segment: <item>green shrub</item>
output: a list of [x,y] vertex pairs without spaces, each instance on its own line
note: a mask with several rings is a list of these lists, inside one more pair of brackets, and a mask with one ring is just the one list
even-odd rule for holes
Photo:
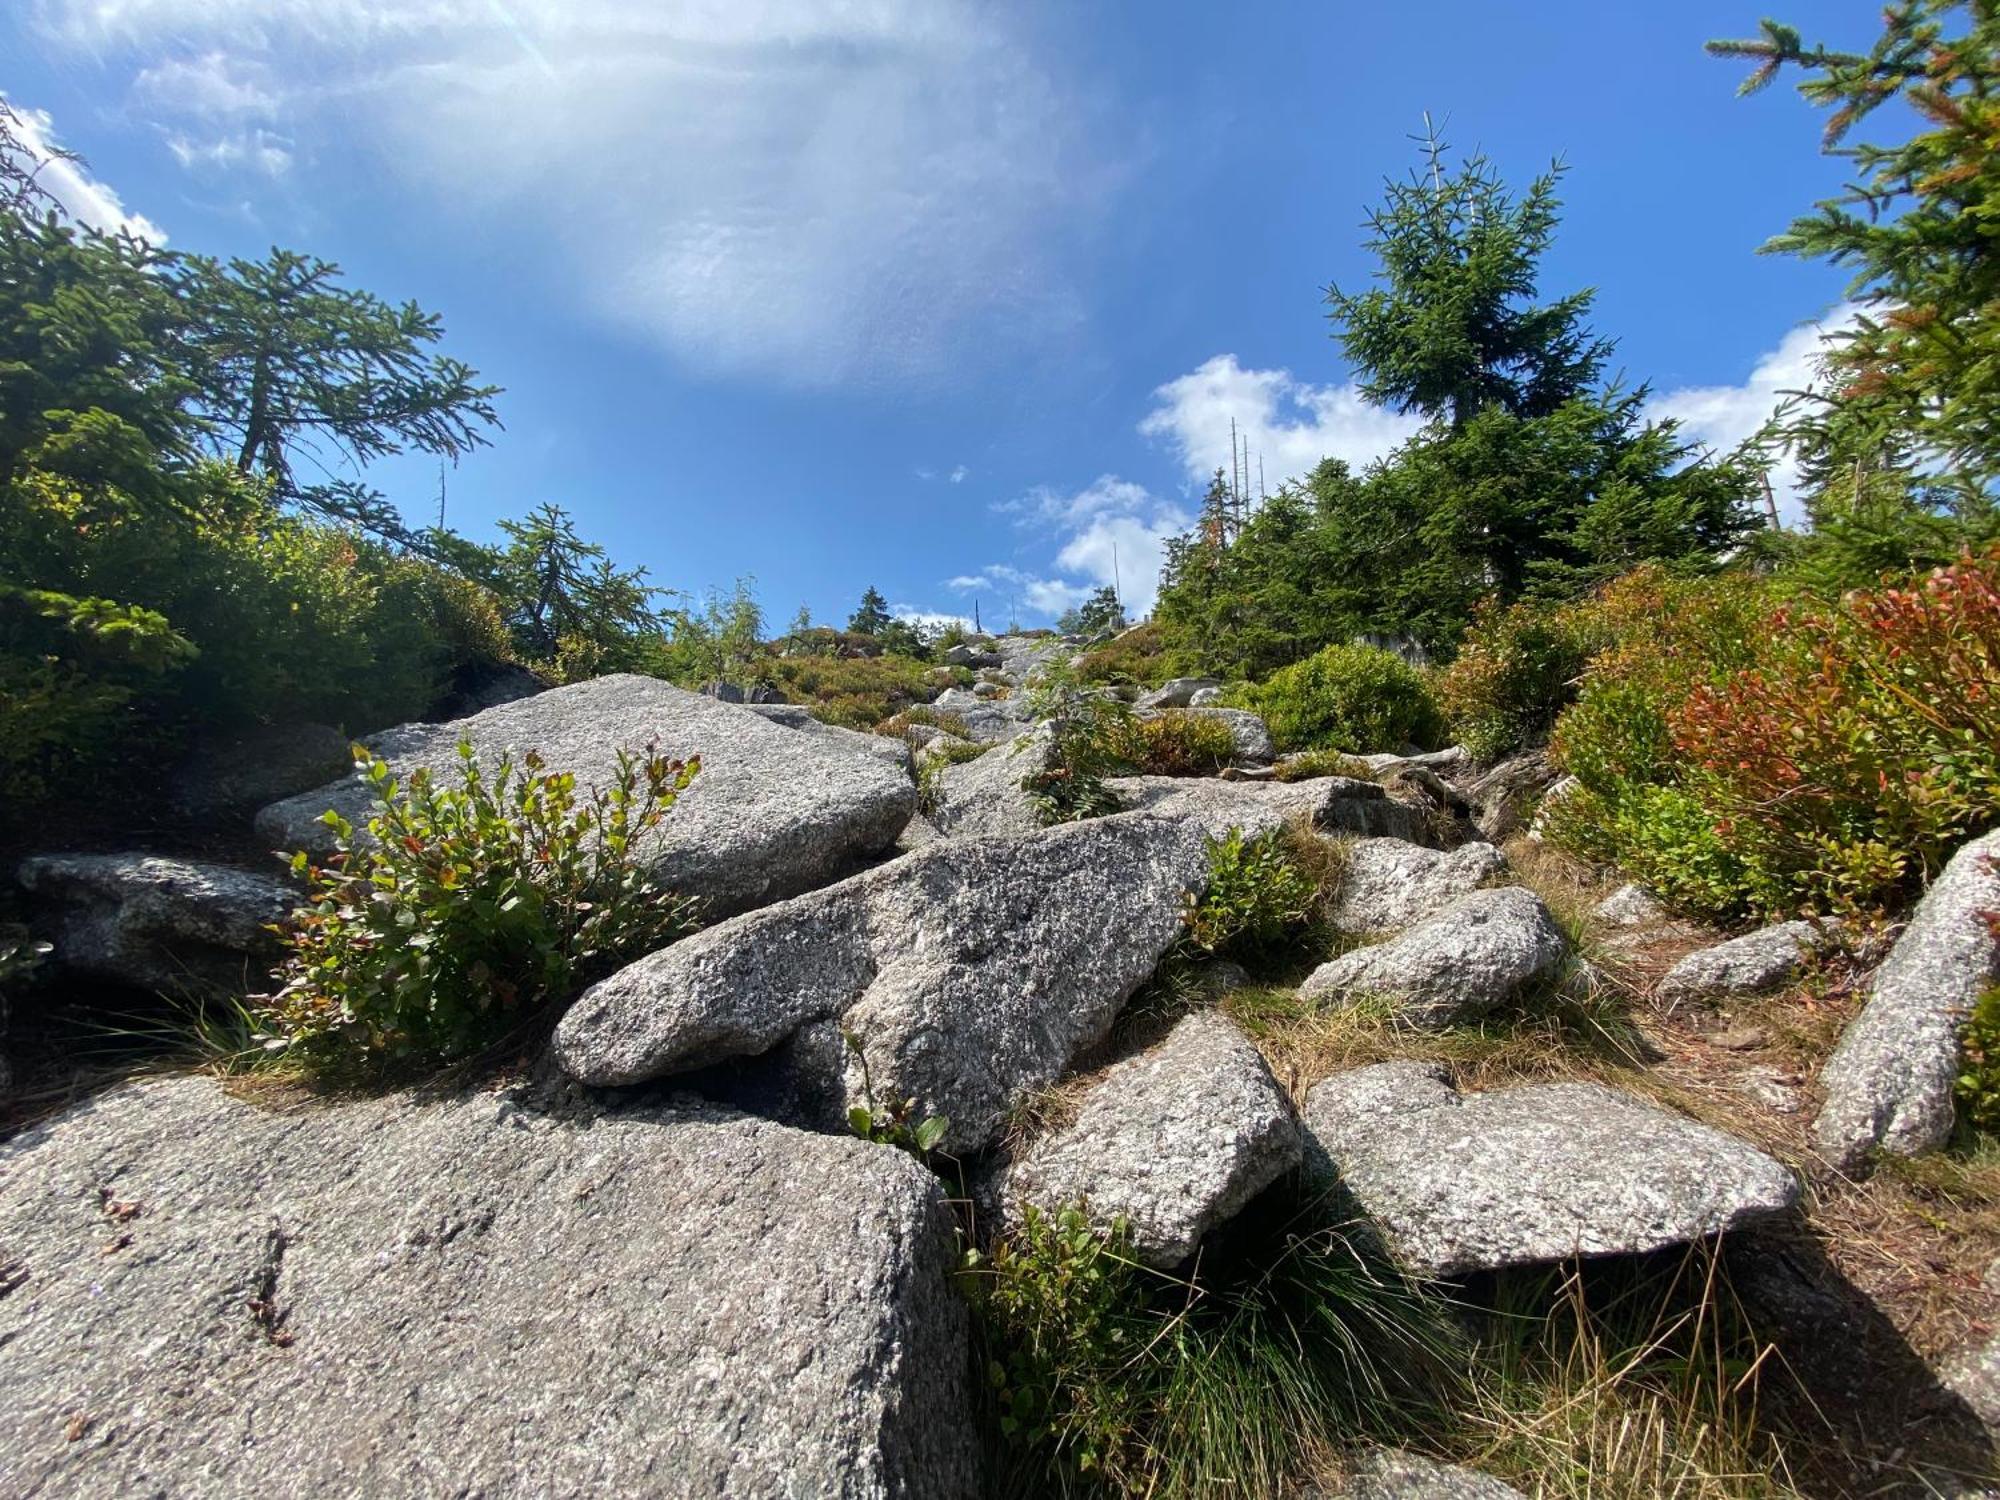
[[1490,762],[1520,747],[1542,743],[1563,709],[1575,698],[1581,673],[1593,653],[1607,643],[1602,626],[1588,607],[1522,603],[1503,609],[1490,600],[1477,611],[1455,660],[1435,677],[1435,691],[1453,738],[1479,760]]
[[1905,899],[1965,838],[2000,817],[2000,713],[1991,686],[2000,676],[2000,549],[1938,571],[1911,586],[1850,594],[1833,605],[1783,605],[1768,585],[1731,575],[1692,585],[1638,573],[1607,590],[1598,603],[1615,621],[1617,642],[1593,660],[1577,702],[1559,721],[1552,743],[1556,758],[1587,792],[1554,820],[1558,837],[1581,852],[1619,864],[1675,905],[1711,918],[1873,908]]
[[1297,752],[1282,758],[1274,768],[1275,778],[1281,782],[1294,782],[1335,776],[1374,781],[1376,775],[1368,763],[1338,750],[1318,749]]
[[453,785],[419,769],[399,786],[379,758],[363,761],[377,805],[363,836],[335,812],[325,815],[338,851],[322,865],[296,854],[291,867],[308,884],[309,904],[294,915],[278,990],[263,1002],[284,1044],[310,1068],[335,1072],[391,1071],[456,1059],[494,1041],[626,960],[665,945],[690,928],[694,903],[660,888],[638,860],[637,851],[699,771],[699,762],[623,753],[606,787],[580,790],[573,774],[550,770],[534,751],[485,772],[468,744],[461,744]]
[[947,735],[932,741],[920,751],[916,759],[916,774],[919,811],[927,815],[936,812],[941,803],[943,774],[950,766],[967,763],[979,758],[995,748],[992,744],[960,739]]
[[1366,1434],[1387,1435],[1434,1414],[1430,1391],[1448,1390],[1457,1341],[1441,1307],[1361,1249],[1352,1227],[1332,1221],[1317,1202],[1301,1213],[1290,1196],[1284,1205],[1255,1208],[1231,1228],[1238,1244],[1208,1249],[1194,1278],[1163,1274],[1135,1261],[1123,1226],[1098,1234],[1078,1208],[1046,1214],[1027,1209],[1018,1232],[971,1260],[963,1279],[972,1305],[1007,1495],[1145,1496],[1157,1500],[1214,1495],[1218,1475],[1243,1496],[1285,1494],[1329,1444]]
[[1111,754],[1138,774],[1185,777],[1210,775],[1233,763],[1236,757],[1235,739],[1226,721],[1188,710],[1168,709],[1146,717],[1126,716],[1115,724],[1108,747]]
[[[171,491],[141,498],[118,488],[32,468],[0,483],[0,552],[10,573],[36,580],[36,589],[8,588],[0,622],[0,677],[7,679],[7,714],[32,724],[0,758],[41,763],[39,795],[64,795],[84,768],[115,763],[139,770],[171,762],[178,736],[189,727],[224,729],[288,718],[337,722],[357,732],[426,714],[458,667],[506,660],[508,646],[496,606],[483,589],[419,558],[277,510],[263,489],[222,465],[205,465],[178,476]],[[70,601],[64,609],[22,607],[30,599]]]
[[1210,840],[1209,879],[1201,898],[1190,901],[1185,919],[1186,941],[1204,954],[1254,957],[1269,951],[1299,932],[1310,920],[1318,893],[1316,884],[1291,851],[1289,834],[1281,829],[1246,840],[1240,829],[1232,829],[1223,840]]
[[2000,1134],[2000,986],[1986,990],[1978,999],[1960,1031],[1962,1060],[1955,1082],[1960,1121],[1973,1130],[1988,1134]]
[[889,654],[868,656],[807,655],[774,657],[768,664],[770,678],[790,702],[802,703],[821,721],[864,731],[933,695],[932,667],[907,656]]
[[1082,682],[1105,685],[1126,684],[1149,688],[1160,686],[1173,675],[1167,656],[1167,638],[1159,625],[1150,622],[1129,630],[1084,652],[1076,673]]
[[1243,705],[1262,715],[1280,751],[1326,748],[1359,752],[1398,751],[1405,743],[1435,744],[1442,722],[1423,674],[1386,649],[1363,645],[1335,645],[1274,673],[1264,682],[1237,691]]
[[137,704],[158,691],[195,656],[195,649],[155,612],[93,598],[0,586],[0,797],[0,820],[10,821],[50,794],[53,786],[77,783],[89,770],[116,762]]
[[1026,774],[1021,783],[1044,826],[1111,814],[1123,807],[1104,779],[1124,768],[1116,748],[1122,741],[1132,713],[1125,703],[1082,684],[1065,662],[1046,665],[1027,692],[1030,717],[1043,723],[1048,737],[1047,764]]

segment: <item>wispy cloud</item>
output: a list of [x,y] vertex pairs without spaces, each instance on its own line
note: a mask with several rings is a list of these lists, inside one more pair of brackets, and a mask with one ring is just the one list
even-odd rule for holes
[[[1729,452],[1764,428],[1787,395],[1815,387],[1818,379],[1818,363],[1829,335],[1851,325],[1858,311],[1854,304],[1842,304],[1822,318],[1802,323],[1789,330],[1774,348],[1762,355],[1742,384],[1679,388],[1658,395],[1649,406],[1650,415],[1678,420],[1687,436],[1717,452]],[[1791,522],[1802,517],[1797,470],[1788,453],[1781,455],[1770,476],[1781,513]]]
[[1038,487],[1015,499],[995,503],[993,511],[1012,517],[1016,526],[1055,549],[1047,572],[1030,572],[1000,564],[948,580],[947,586],[959,592],[990,590],[1038,615],[1052,617],[1086,600],[1099,586],[1115,586],[1129,614],[1149,614],[1155,602],[1166,540],[1193,525],[1192,515],[1178,504],[1155,496],[1144,486],[1108,473],[1077,491]]
[[1140,434],[1165,442],[1176,455],[1190,481],[1202,485],[1217,468],[1229,468],[1232,422],[1254,465],[1261,459],[1268,488],[1304,475],[1326,457],[1340,458],[1358,469],[1389,452],[1419,429],[1420,421],[1367,403],[1354,385],[1315,385],[1298,379],[1285,369],[1248,369],[1227,352],[1156,388],[1153,408],[1139,424]]
[[1105,210],[1106,181],[1062,88],[1013,13],[964,0],[697,0],[666,6],[614,0],[43,0],[37,14],[48,40],[130,71],[132,102],[195,164],[273,170],[283,153],[365,152],[385,171],[485,232],[533,223],[562,262],[560,280],[608,320],[653,336],[682,360],[706,370],[812,384],[939,379],[985,350],[1029,347],[1074,327],[1080,302],[1063,275],[1064,248]]
[[168,240],[165,231],[145,216],[126,210],[117,191],[91,174],[87,166],[56,156],[55,151],[62,143],[47,112],[26,107],[9,98],[17,117],[18,154],[37,175],[37,180],[75,221],[109,233],[124,231],[162,245]]

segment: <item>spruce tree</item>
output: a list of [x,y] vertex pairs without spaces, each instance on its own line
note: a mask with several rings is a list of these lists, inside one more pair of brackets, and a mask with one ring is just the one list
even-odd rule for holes
[[1378,285],[1358,294],[1328,288],[1329,317],[1370,401],[1462,426],[1480,411],[1495,405],[1518,417],[1544,416],[1595,387],[1613,346],[1592,334],[1584,321],[1594,294],[1586,288],[1549,303],[1536,304],[1539,264],[1561,216],[1556,187],[1565,168],[1556,163],[1517,200],[1483,156],[1475,155],[1447,175],[1442,142],[1427,132],[1423,163],[1407,182],[1385,181],[1386,200],[1370,214],[1367,248],[1379,258]]
[[279,498],[408,542],[399,518],[380,495],[354,480],[326,478],[336,465],[358,470],[373,459],[413,450],[453,460],[486,443],[485,429],[499,424],[491,402],[499,387],[481,384],[470,366],[429,349],[443,335],[440,319],[409,302],[398,306],[342,283],[338,265],[276,248],[262,261],[178,257],[172,284],[189,312],[188,373],[198,392],[196,408],[213,440],[240,472],[267,478]]
[[[1856,328],[1831,336],[1826,362],[1832,388],[1816,409],[1794,410],[1787,428],[1820,489],[1837,489],[1843,476],[1857,499],[1870,473],[1941,471],[1987,493],[2000,477],[2000,255],[1995,255],[1995,226],[2000,220],[2000,8],[1986,0],[1894,0],[1881,13],[1883,31],[1867,54],[1806,45],[1796,28],[1766,19],[1758,38],[1709,42],[1711,53],[1756,60],[1741,92],[1761,90],[1791,65],[1806,74],[1798,88],[1809,102],[1829,109],[1822,146],[1852,164],[1855,183],[1843,196],[1823,202],[1763,247],[1768,251],[1827,260],[1855,271],[1849,292],[1863,308]],[[1920,128],[1894,145],[1843,144],[1873,112],[1900,99]]]
[[890,623],[891,617],[886,599],[871,585],[865,591],[858,608],[849,618],[848,631],[869,636],[880,636]]

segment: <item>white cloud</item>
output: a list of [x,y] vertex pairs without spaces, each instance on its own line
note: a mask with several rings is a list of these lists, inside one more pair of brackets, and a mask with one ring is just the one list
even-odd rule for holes
[[279,100],[275,88],[265,80],[263,67],[241,61],[215,50],[194,57],[171,58],[140,70],[132,82],[134,100],[154,108],[206,119],[269,118],[274,114]]
[[[360,151],[482,235],[533,225],[562,259],[561,282],[607,321],[648,334],[700,368],[814,384],[939,378],[984,348],[1046,344],[1078,320],[1078,299],[1060,273],[1064,247],[1104,210],[1106,173],[1087,155],[1067,101],[1005,10],[966,0],[686,0],[672,5],[576,0],[42,0],[41,28],[54,43],[133,67],[133,97],[167,133],[213,143],[189,123],[278,112],[302,154]],[[268,164],[246,147],[241,164]]]
[[1285,369],[1245,369],[1233,354],[1221,354],[1154,391],[1155,406],[1139,424],[1140,434],[1168,442],[1192,482],[1203,485],[1217,468],[1230,468],[1231,422],[1248,449],[1253,467],[1262,458],[1266,486],[1274,490],[1283,479],[1302,477],[1326,457],[1340,458],[1357,469],[1384,455],[1416,432],[1422,422],[1367,403],[1354,385],[1318,386],[1299,381]]
[[293,159],[290,147],[281,137],[260,129],[220,135],[206,140],[195,140],[181,134],[169,134],[166,144],[183,168],[207,168],[220,170],[249,169],[271,177],[283,176],[290,169]]
[[1032,574],[1002,563],[946,581],[957,592],[985,591],[1040,616],[1053,617],[1080,603],[1105,584],[1115,586],[1128,613],[1136,617],[1150,613],[1155,602],[1166,540],[1191,528],[1194,518],[1179,505],[1156,497],[1143,486],[1108,473],[1073,493],[1040,486],[1017,499],[994,504],[994,511],[1013,516],[1020,527],[1052,539],[1057,544],[1050,574]]
[[[1819,320],[1802,323],[1786,333],[1775,348],[1762,355],[1743,384],[1681,388],[1656,395],[1648,406],[1649,416],[1677,419],[1688,437],[1718,452],[1729,452],[1761,430],[1787,395],[1815,386],[1818,362],[1828,335],[1852,324],[1857,308],[1846,303]],[[1802,517],[1796,467],[1787,455],[1781,455],[1770,476],[1781,514],[1794,523]]]
[[948,482],[955,485],[961,484],[969,477],[971,472],[966,465],[960,464],[954,467],[947,476]]
[[167,240],[166,232],[143,215],[127,212],[117,191],[93,176],[84,165],[55,156],[54,151],[61,143],[48,113],[11,102],[15,116],[15,133],[19,148],[16,154],[36,171],[38,184],[52,195],[70,217],[80,223],[109,233],[121,230],[162,246]]

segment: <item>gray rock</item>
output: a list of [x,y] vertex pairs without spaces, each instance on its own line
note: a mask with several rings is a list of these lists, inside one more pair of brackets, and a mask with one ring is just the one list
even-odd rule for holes
[[989,701],[1001,699],[1006,696],[1006,690],[1002,684],[991,681],[979,681],[974,684],[971,690],[974,696],[979,699]]
[[1593,914],[1600,921],[1615,927],[1627,928],[1665,925],[1672,917],[1647,890],[1635,883],[1625,883],[1595,906]]
[[1801,1079],[1770,1065],[1753,1065],[1734,1075],[1730,1085],[1735,1091],[1773,1113],[1787,1116],[1797,1113],[1801,1107]]
[[1301,820],[1324,833],[1395,837],[1423,843],[1428,837],[1422,818],[1373,783],[1342,777],[1327,777],[1289,783],[1165,777],[1123,777],[1107,781],[1125,807],[1193,820],[1219,838],[1235,827],[1252,837]]
[[1189,697],[1188,707],[1203,707],[1220,706],[1224,691],[1218,687],[1206,687],[1197,690]]
[[731,682],[716,680],[703,685],[699,690],[702,695],[726,703],[739,705],[745,703],[745,691],[741,686]]
[[1538,803],[1559,775],[1545,750],[1535,749],[1510,755],[1474,775],[1461,772],[1460,789],[1475,810],[1475,825],[1482,836],[1499,844],[1525,830]]
[[[366,741],[401,776],[421,765],[446,773],[456,766],[456,744],[467,739],[489,765],[504,751],[538,750],[550,766],[572,772],[586,785],[608,777],[619,749],[639,750],[653,740],[666,755],[703,758],[702,771],[674,809],[637,848],[644,863],[673,889],[702,898],[709,916],[727,915],[825,884],[890,846],[916,809],[913,780],[880,752],[858,753],[845,742],[785,728],[748,709],[726,705],[645,677],[614,675],[560,688],[447,725],[406,725]],[[331,843],[318,815],[333,807],[360,826],[370,810],[369,788],[358,776],[266,807],[257,817],[257,831],[272,847],[325,852]]]
[[1965,1349],[1946,1361],[1938,1373],[1942,1386],[1962,1401],[1991,1435],[2000,1440],[2000,1337]]
[[1001,658],[1001,668],[1017,680],[1024,682],[1032,680],[1047,663],[1071,655],[1073,645],[1056,636],[1009,635],[996,638],[988,649]]
[[993,669],[1001,667],[1004,659],[998,654],[968,643],[962,643],[948,649],[941,658],[947,666],[959,666],[976,669]]
[[169,777],[166,792],[171,807],[179,816],[198,821],[220,822],[248,820],[261,806],[319,785],[352,770],[351,742],[339,729],[315,722],[268,726],[239,734],[205,737],[198,741],[181,767]]
[[1290,1103],[1255,1046],[1226,1018],[1212,1011],[1188,1015],[1156,1046],[1109,1069],[1091,1090],[1074,1124],[1042,1138],[1008,1170],[1000,1194],[1010,1211],[1029,1204],[1049,1214],[1082,1202],[1094,1223],[1107,1228],[1118,1218],[1128,1222],[1134,1254],[1165,1270],[1192,1256],[1204,1236],[1301,1160],[1301,1134]]
[[1550,784],[1535,807],[1528,829],[1527,838],[1539,842],[1546,837],[1550,824],[1550,818],[1568,801],[1583,791],[1582,783],[1574,776],[1564,775]]
[[954,714],[965,723],[968,736],[980,743],[999,743],[1019,735],[1027,721],[1023,700],[1018,697],[996,701],[984,700],[968,690],[952,689],[939,695],[931,705],[939,711]]
[[[439,721],[459,719],[481,711],[534,696],[548,689],[549,685],[527,669],[514,664],[492,664],[462,675],[460,688],[432,711]],[[462,679],[467,675],[472,678],[469,682]]]
[[[859,1038],[877,1102],[915,1098],[926,1115],[949,1117],[951,1149],[973,1149],[993,1140],[1010,1105],[1061,1076],[1077,1053],[1103,1039],[1123,1002],[1151,973],[1180,930],[1184,901],[1206,883],[1207,849],[1199,828],[1180,820],[1124,815],[1062,826],[1015,838],[949,839],[825,890],[720,924],[630,966],[589,990],[557,1027],[555,1055],[571,1075],[594,1085],[626,1084],[763,1052],[811,1024],[836,1022]],[[835,1073],[819,1081],[845,1105],[865,1096],[861,1062],[822,1045],[812,1070]]]
[[1670,1009],[1769,993],[1797,978],[1807,959],[1828,941],[1829,932],[1810,921],[1792,921],[1773,925],[1686,955],[1663,976],[1656,989],[1657,998]]
[[276,875],[224,865],[127,853],[35,856],[22,863],[17,878],[31,896],[39,927],[55,942],[55,960],[76,973],[160,991],[206,990],[240,994],[263,987],[281,943],[269,927],[290,915],[303,893]]
[[1461,746],[1449,746],[1442,750],[1408,755],[1381,753],[1360,755],[1353,758],[1367,766],[1371,773],[1379,777],[1410,769],[1427,770],[1437,774],[1447,775],[1463,770],[1470,762],[1469,753]]
[[1602,1085],[1576,1082],[1539,1084],[1460,1097],[1440,1070],[1414,1063],[1386,1063],[1335,1076],[1312,1089],[1305,1107],[1309,1165],[1334,1175],[1382,1231],[1397,1256],[1419,1274],[1441,1277],[1570,1258],[1641,1253],[1714,1235],[1785,1212],[1797,1202],[1800,1188],[1790,1171],[1744,1142]]
[[2000,938],[1988,920],[2000,907],[2000,829],[1963,846],[1933,884],[1873,980],[1866,1006],[1850,1025],[1820,1078],[1827,1099],[1813,1126],[1816,1140],[1829,1159],[1845,1169],[1857,1166],[1872,1147],[1905,1157],[1944,1144],[1954,1118],[1954,1082],[1960,1055],[1958,1031],[1980,993],[2000,978]]
[[[1263,766],[1271,764],[1276,758],[1275,745],[1263,719],[1256,714],[1243,709],[1220,707],[1186,707],[1178,711],[1215,720],[1224,724],[1229,728],[1235,749],[1235,760],[1238,765]],[[1159,711],[1146,709],[1142,701],[1138,712],[1141,717],[1149,717]]]
[[1351,952],[1318,967],[1299,989],[1303,998],[1325,1001],[1379,1000],[1393,1003],[1398,1019],[1419,1027],[1438,1028],[1472,1020],[1511,1001],[1534,984],[1556,980],[1568,959],[1568,944],[1541,899],[1519,886],[1479,890],[1386,942]]
[[1142,709],[1184,708],[1191,706],[1195,694],[1204,691],[1219,692],[1223,684],[1217,679],[1198,677],[1185,677],[1170,679],[1159,688],[1142,695],[1137,701],[1137,706]]
[[1373,936],[1395,932],[1437,913],[1506,872],[1508,866],[1504,855],[1491,844],[1474,841],[1446,853],[1397,839],[1362,839],[1352,844],[1331,918],[1336,930],[1353,935]]
[[1030,834],[1042,826],[1034,806],[1022,784],[1025,778],[1048,767],[1053,742],[1046,727],[1039,726],[992,748],[977,759],[948,766],[937,775],[929,820],[940,833],[954,837]]
[[0,1403],[0,1491],[18,1495],[490,1495],[971,1496],[978,1489],[964,1379],[965,1314],[950,1286],[951,1225],[935,1180],[899,1152],[684,1105],[603,1117],[584,1128],[536,1117],[491,1094],[423,1104],[402,1098],[271,1113],[227,1096],[208,1078],[128,1085],[0,1147],[0,1235],[23,1278],[0,1303],[9,1399]]
[[1521,1492],[1488,1475],[1460,1466],[1446,1464],[1402,1450],[1374,1450],[1350,1464],[1346,1478],[1338,1488],[1321,1491],[1326,1500],[1526,1500]]
[[[905,775],[914,776],[913,748],[910,737],[870,733],[824,722],[814,717],[803,705],[746,703],[747,710],[770,722],[820,740],[831,748],[842,749],[874,756],[897,768]],[[930,726],[912,726],[913,733]]]

